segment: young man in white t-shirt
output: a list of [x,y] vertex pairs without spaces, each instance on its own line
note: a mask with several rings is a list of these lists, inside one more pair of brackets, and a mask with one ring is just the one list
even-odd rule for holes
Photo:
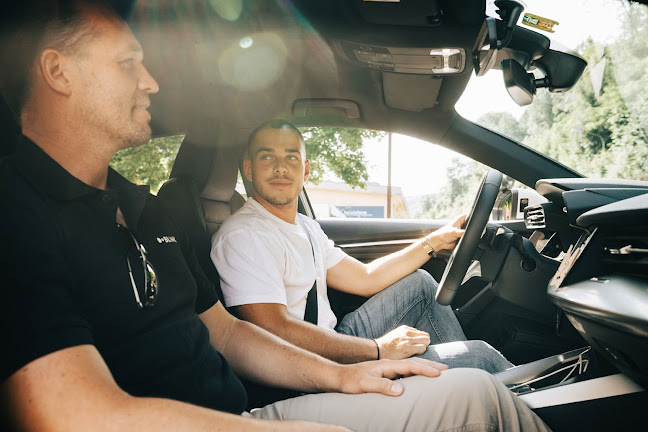
[[[467,341],[451,307],[439,305],[435,300],[437,283],[427,272],[417,269],[429,259],[432,252],[453,248],[458,238],[462,236],[464,215],[402,250],[364,265],[333,245],[316,221],[298,213],[298,197],[309,174],[310,164],[306,157],[303,137],[295,126],[282,120],[273,120],[258,127],[251,135],[243,165],[246,177],[253,183],[253,195],[242,208],[225,221],[212,240],[211,257],[219,273],[225,304],[240,317],[252,322],[301,347],[338,362],[351,363],[382,358],[399,359],[417,356],[444,363],[452,367],[478,367],[494,373],[513,366],[499,352],[483,341]],[[359,309],[347,315],[338,325],[327,296],[327,287],[369,298]],[[316,279],[317,315],[312,324],[304,319],[308,295]]]

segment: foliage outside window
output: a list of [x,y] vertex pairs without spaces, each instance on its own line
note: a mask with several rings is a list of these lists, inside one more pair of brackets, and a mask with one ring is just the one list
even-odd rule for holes
[[307,158],[311,161],[311,168],[309,181],[314,184],[319,184],[326,175],[332,175],[340,179],[350,186],[365,188],[368,180],[367,160],[363,148],[363,142],[369,140],[383,138],[386,133],[372,130],[347,128],[311,127],[301,129],[305,142]]
[[[603,177],[648,180],[648,92],[648,55],[648,7],[619,1],[618,6],[619,16],[614,18],[614,9],[610,7],[610,15],[604,23],[583,20],[583,30],[593,32],[600,26],[609,25],[617,17],[619,26],[615,39],[602,42],[586,37],[574,50],[589,62],[582,77],[570,92],[554,95],[543,89],[539,90],[532,104],[520,109],[521,115],[515,115],[509,112],[495,111],[480,116],[475,122],[515,139],[547,155],[589,177]],[[479,92],[480,78],[473,77],[475,91]],[[497,102],[492,101],[491,106],[498,106]]]
[[[311,175],[307,189],[315,195],[314,187],[326,180],[334,180],[345,185],[357,198],[350,198],[351,204],[359,204],[361,209],[335,202],[335,198],[327,198],[328,208],[333,208],[332,217],[355,217],[364,212],[366,216],[375,218],[378,214],[370,214],[373,207],[381,207],[378,217],[386,217],[386,199],[384,189],[380,198],[375,198],[368,206],[361,203],[360,195],[373,193],[376,188],[385,189],[385,184],[379,184],[369,175],[373,165],[366,155],[367,146],[385,139],[386,133],[372,130],[335,128],[303,128],[308,157],[311,161]],[[455,153],[447,167],[443,185],[436,185],[437,192],[431,194],[396,196],[399,191],[407,191],[411,185],[394,185],[394,194],[392,202],[392,218],[416,218],[447,219],[453,217],[469,208],[482,176],[486,169],[483,165]],[[120,151],[113,158],[111,166],[132,182],[150,185],[152,193],[156,193],[163,182],[168,179],[174,159],[184,136],[179,136],[153,138],[145,145]],[[395,153],[416,153],[401,146],[393,148]],[[316,214],[320,217],[318,206],[314,203]],[[427,147],[433,144],[424,143]]]
[[168,179],[174,160],[184,136],[180,135],[177,136],[152,138],[147,144],[141,146],[125,149],[116,153],[111,162],[110,166],[126,178],[135,183],[149,185],[153,194],[156,194],[163,182]]
[[[326,176],[334,176],[355,187],[365,188],[368,179],[367,168],[368,163],[363,151],[363,141],[383,137],[384,133],[378,131],[358,129],[321,128],[311,127],[302,129],[305,141],[308,157],[311,161],[311,172],[309,181],[314,184],[318,184]],[[140,184],[146,184],[150,186],[153,193],[157,193],[163,182],[168,179],[172,165],[184,137],[184,135],[154,138],[144,145],[119,151],[113,158],[111,166],[130,181]]]

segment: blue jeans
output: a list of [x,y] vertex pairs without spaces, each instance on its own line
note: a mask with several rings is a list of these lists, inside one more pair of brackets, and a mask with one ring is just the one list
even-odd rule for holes
[[431,344],[423,354],[416,356],[446,364],[452,368],[469,367],[482,369],[492,373],[500,372],[513,366],[504,356],[486,342],[478,340],[468,341],[451,307],[438,304],[435,299],[438,284],[426,271],[417,270],[370,298],[357,310],[346,315],[338,325],[336,331],[343,334],[372,339],[380,337],[401,325],[407,325],[426,332],[430,335]]

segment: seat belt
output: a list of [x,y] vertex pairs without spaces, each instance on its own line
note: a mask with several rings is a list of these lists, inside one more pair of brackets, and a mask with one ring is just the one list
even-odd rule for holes
[[312,241],[308,230],[300,218],[299,212],[296,216],[296,221],[305,232],[311,247],[315,272],[315,280],[312,287],[308,293],[306,303],[304,318],[304,320],[313,324],[317,325],[318,317],[317,285],[317,267],[314,252]]

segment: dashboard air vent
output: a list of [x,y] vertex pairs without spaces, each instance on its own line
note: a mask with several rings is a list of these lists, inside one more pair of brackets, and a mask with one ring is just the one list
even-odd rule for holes
[[645,233],[638,232],[633,234],[623,235],[607,233],[603,235],[602,242],[604,252],[602,258],[602,265],[608,271],[616,273],[648,277],[648,235]]
[[524,209],[524,217],[525,225],[527,229],[532,230],[542,229],[546,228],[545,213],[544,209],[542,205],[538,205],[534,206],[530,206]]

